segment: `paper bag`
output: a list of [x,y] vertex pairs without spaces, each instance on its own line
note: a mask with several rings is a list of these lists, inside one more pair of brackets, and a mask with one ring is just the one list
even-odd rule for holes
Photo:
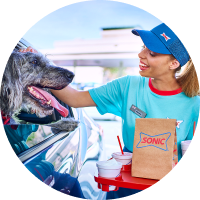
[[133,148],[132,165],[131,174],[135,177],[139,177],[159,180],[164,177],[167,173],[169,173],[178,161],[177,145],[176,130],[176,119],[166,119],[146,118],[148,119],[142,118],[137,118],[136,120],[134,140]]

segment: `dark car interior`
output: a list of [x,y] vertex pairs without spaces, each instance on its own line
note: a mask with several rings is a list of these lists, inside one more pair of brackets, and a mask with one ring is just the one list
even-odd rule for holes
[[[43,118],[40,118],[35,115],[37,114],[30,114],[23,111],[18,115],[16,116],[21,120],[26,120],[28,122],[38,124],[46,124],[56,121],[60,120],[62,116],[61,115],[58,111],[54,109],[54,111],[52,115],[47,116]],[[66,104],[61,101],[52,94],[60,104],[69,110],[69,114],[68,114],[67,118],[72,117],[74,117],[72,112],[71,107],[70,107]]]

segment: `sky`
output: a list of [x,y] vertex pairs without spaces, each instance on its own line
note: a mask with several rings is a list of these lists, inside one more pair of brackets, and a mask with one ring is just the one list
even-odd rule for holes
[[161,21],[149,13],[143,10],[128,4],[123,3],[114,1],[98,0],[93,1],[86,1],[66,6],[55,11],[43,18],[30,28],[22,37],[26,40],[37,49],[44,49],[53,48],[54,41],[62,40],[85,39],[97,39],[101,37],[101,28],[122,27],[132,27],[139,26],[143,29],[149,30],[161,23]]

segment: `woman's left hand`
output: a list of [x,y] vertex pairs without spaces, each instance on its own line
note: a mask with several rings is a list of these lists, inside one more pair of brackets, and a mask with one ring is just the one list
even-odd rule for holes
[[22,53],[28,52],[37,53],[39,52],[30,46],[28,47],[23,49],[23,48],[18,51],[20,52],[24,52]]

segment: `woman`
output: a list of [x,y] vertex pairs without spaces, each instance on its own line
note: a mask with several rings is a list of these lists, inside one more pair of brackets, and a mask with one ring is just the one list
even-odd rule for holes
[[[140,36],[144,43],[143,49],[138,55],[140,60],[139,67],[141,76],[126,76],[115,80],[103,86],[86,91],[78,91],[68,86],[61,90],[52,90],[52,93],[62,101],[72,107],[76,107],[96,106],[100,114],[111,113],[122,117],[122,133],[124,145],[124,151],[128,151],[132,152],[135,126],[135,119],[140,117],[130,110],[131,106],[134,105],[138,108],[146,113],[146,118],[166,118],[177,119],[177,135],[178,159],[180,160],[182,156],[180,143],[184,140],[191,140],[193,137],[193,124],[198,120],[200,100],[198,96],[199,92],[199,87],[198,80],[194,66],[187,51],[179,39],[172,31],[172,30],[163,23],[159,25],[150,31],[140,30],[134,30],[131,32],[137,36]],[[136,193],[139,190],[133,190],[121,188],[118,192],[109,192],[106,198],[117,198]],[[181,70],[181,66],[185,66],[183,73],[176,78],[176,73]]]

